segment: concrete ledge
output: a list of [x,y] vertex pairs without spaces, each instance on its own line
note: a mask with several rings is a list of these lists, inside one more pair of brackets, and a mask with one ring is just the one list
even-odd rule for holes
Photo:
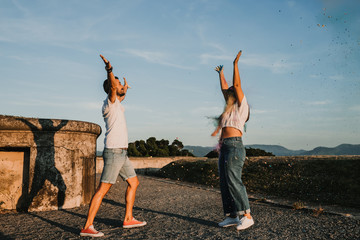
[[67,121],[61,128],[61,132],[80,132],[100,135],[101,131],[101,127],[96,124],[88,122],[71,120],[51,119],[27,118],[23,117],[0,115],[0,129],[2,132],[8,130],[8,131],[15,130],[17,131],[22,130],[33,130],[30,124],[34,125],[37,129],[37,131],[54,131],[54,127],[62,122]]
[[[134,168],[137,169],[159,169],[168,164],[174,161],[185,159],[186,160],[204,160],[208,158],[204,157],[194,157],[178,156],[176,157],[131,157],[129,158],[132,163]],[[103,168],[103,158],[98,156],[97,159],[96,167],[96,171],[97,173],[101,173]]]

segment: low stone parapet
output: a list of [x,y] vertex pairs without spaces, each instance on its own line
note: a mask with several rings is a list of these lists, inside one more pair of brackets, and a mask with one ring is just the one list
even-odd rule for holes
[[75,207],[89,203],[95,191],[96,157],[96,140],[102,131],[99,125],[87,122],[68,120],[46,119],[29,118],[0,115],[0,209],[16,209],[20,211],[36,211]]
[[[192,160],[204,160],[208,158],[204,157],[192,157],[182,156],[179,156],[175,157],[131,157],[129,158],[132,163],[134,168],[139,170],[140,169],[159,169],[168,164],[174,161],[181,160],[181,159]],[[97,173],[101,173],[103,168],[103,158],[99,156],[97,158],[96,171]]]

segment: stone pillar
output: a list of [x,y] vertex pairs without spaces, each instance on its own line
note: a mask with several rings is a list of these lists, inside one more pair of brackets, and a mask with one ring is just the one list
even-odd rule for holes
[[92,123],[68,120],[44,119],[29,118],[0,115],[0,209],[16,209],[20,211],[37,211],[76,207],[90,202],[91,198],[95,191],[96,157],[96,140],[101,132],[100,126]]

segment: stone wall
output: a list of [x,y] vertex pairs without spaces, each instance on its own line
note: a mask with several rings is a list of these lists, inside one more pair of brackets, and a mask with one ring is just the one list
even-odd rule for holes
[[0,209],[16,209],[20,211],[33,211],[50,210],[62,208],[70,208],[89,203],[95,191],[96,157],[96,140],[101,132],[100,126],[92,123],[68,120],[44,119],[29,118],[0,115]]
[[[204,160],[207,158],[205,157],[193,157],[179,156],[177,157],[131,157],[129,158],[132,163],[134,168],[138,170],[143,169],[159,169],[168,164],[174,161],[181,160],[179,159],[194,160]],[[103,168],[103,158],[98,156],[97,158],[96,171],[97,173],[101,173]]]

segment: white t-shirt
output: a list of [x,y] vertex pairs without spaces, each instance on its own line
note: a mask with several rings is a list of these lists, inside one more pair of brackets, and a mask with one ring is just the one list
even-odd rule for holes
[[231,127],[235,128],[239,130],[243,133],[244,131],[244,126],[249,114],[249,108],[245,95],[244,96],[239,106],[239,102],[233,105],[231,111],[222,118],[221,124],[221,128],[227,127]]
[[104,140],[105,148],[128,148],[128,135],[126,121],[124,112],[125,110],[120,101],[116,98],[115,102],[113,104],[107,97],[104,102],[102,109],[102,113],[104,118],[106,129],[105,138]]

